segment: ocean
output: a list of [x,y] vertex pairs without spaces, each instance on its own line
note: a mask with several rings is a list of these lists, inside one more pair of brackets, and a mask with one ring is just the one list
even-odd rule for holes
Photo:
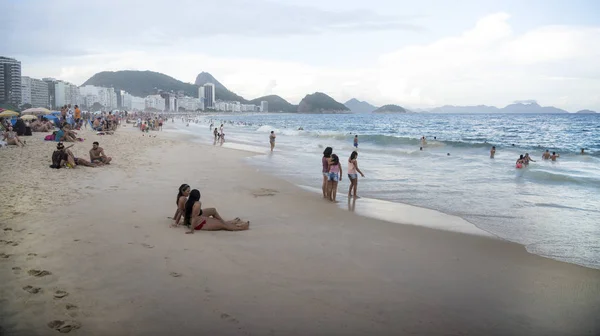
[[[216,127],[225,122],[226,141],[223,146],[250,150],[263,154],[249,158],[247,163],[317,193],[314,197],[320,197],[322,151],[329,145],[339,157],[345,174],[348,158],[353,149],[354,134],[359,137],[358,163],[366,178],[359,178],[358,192],[361,197],[355,204],[405,204],[425,208],[460,217],[479,229],[503,239],[521,244],[531,253],[592,268],[600,268],[600,115],[567,114],[553,115],[507,115],[387,114],[383,115],[347,114],[324,115],[323,114],[234,114],[204,116],[196,123],[176,126],[183,131],[194,133],[200,142],[214,143],[208,124],[212,119]],[[515,161],[526,152],[536,161],[523,169],[515,169]],[[339,185],[338,198],[344,208],[349,184],[346,175]],[[540,156],[547,149],[560,155],[557,162],[543,161]],[[269,153],[268,135],[272,129],[277,136],[275,153]],[[426,136],[427,144],[423,150],[419,149],[421,136]],[[491,146],[496,146],[495,159],[488,157]],[[374,214],[387,207],[374,207]],[[585,148],[586,155],[580,155],[580,148]],[[454,230],[451,225],[443,229]]]

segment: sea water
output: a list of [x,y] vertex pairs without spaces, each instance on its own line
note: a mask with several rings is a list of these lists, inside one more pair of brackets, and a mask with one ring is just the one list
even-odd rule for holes
[[[351,115],[274,114],[235,114],[204,117],[199,124],[191,123],[188,129],[212,144],[212,134],[207,125],[212,120],[217,128],[225,122],[225,145],[256,151],[265,154],[251,157],[248,162],[268,172],[321,193],[321,159],[324,148],[330,145],[340,158],[344,174],[338,189],[338,198],[343,199],[348,192],[347,161],[353,149],[353,135],[358,134],[358,163],[366,178],[359,178],[358,192],[365,202],[376,200],[407,204],[435,210],[460,217],[497,237],[522,244],[532,253],[593,268],[600,268],[600,115],[467,115],[413,114]],[[523,169],[515,169],[515,161],[526,152],[536,161]],[[561,155],[556,162],[541,160],[541,154],[547,149]],[[275,153],[269,153],[269,133],[273,130],[277,135]],[[495,159],[490,158],[490,146],[496,146]],[[427,145],[420,151],[422,135],[426,137]],[[585,155],[580,154],[580,148],[585,148]]]

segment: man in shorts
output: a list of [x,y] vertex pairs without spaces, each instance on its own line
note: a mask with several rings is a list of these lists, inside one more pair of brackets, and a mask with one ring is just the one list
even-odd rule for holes
[[103,148],[99,147],[99,143],[97,142],[93,142],[93,147],[90,151],[89,153],[90,155],[90,159],[92,163],[103,164],[108,164],[111,162],[112,158],[105,155]]

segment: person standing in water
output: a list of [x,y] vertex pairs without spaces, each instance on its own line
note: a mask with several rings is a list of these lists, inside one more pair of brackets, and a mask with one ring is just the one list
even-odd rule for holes
[[336,202],[336,198],[337,192],[338,182],[342,180],[342,174],[343,174],[340,162],[339,163],[339,158],[336,154],[332,154],[329,160],[329,165],[328,188],[328,192],[329,198],[332,202]]
[[490,158],[492,158],[493,159],[495,155],[496,150],[495,146],[492,146],[492,149],[490,151]]
[[275,131],[271,131],[269,138],[270,145],[271,151],[271,153],[274,149],[275,145],[275,140],[276,136],[274,132]]
[[542,158],[543,160],[547,160],[550,159],[550,155],[551,156],[548,149],[543,153]]
[[525,165],[528,165],[530,161],[533,162],[535,162],[535,160],[534,160],[530,157],[528,153],[527,152],[523,158],[523,161]]
[[353,198],[359,198],[357,195],[357,184],[358,180],[357,176],[357,172],[363,177],[365,176],[358,167],[357,158],[358,154],[357,151],[353,151],[350,156],[348,162],[348,177],[350,181],[348,196],[351,197],[353,192]]
[[555,153],[557,152],[552,152],[552,155],[550,157],[551,161],[556,161],[557,158],[561,156]]
[[425,147],[427,143],[426,140],[425,136],[422,136],[421,141],[421,147]]
[[524,156],[522,155],[520,155],[520,157],[516,162],[516,168],[519,169],[523,168],[524,160]]
[[329,160],[331,156],[333,151],[332,147],[326,147],[326,148],[323,153],[322,162],[322,176],[323,180],[322,185],[323,198],[328,198],[328,192],[327,188],[328,184],[329,168]]
[[358,135],[355,135],[353,143],[353,145],[357,150],[358,146]]

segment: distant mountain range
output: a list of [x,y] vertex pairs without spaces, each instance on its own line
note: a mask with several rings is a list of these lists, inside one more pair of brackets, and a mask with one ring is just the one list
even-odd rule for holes
[[[248,100],[229,90],[208,72],[202,72],[197,76],[194,84],[186,83],[161,73],[149,71],[141,71],[126,70],[122,71],[106,71],[95,74],[82,84],[106,87],[112,87],[116,90],[124,90],[135,96],[144,97],[155,93],[157,89],[176,92],[183,91],[187,96],[198,97],[198,87],[209,82],[215,84],[215,96],[217,100],[234,101],[259,105],[261,101],[268,101],[270,112],[328,113],[369,113],[377,111],[377,113],[415,113],[397,105],[385,105],[379,108],[367,102],[353,98],[342,104],[325,94],[318,92],[306,96],[298,105],[293,105],[278,95],[271,95]],[[530,113],[547,113],[554,114],[567,113],[569,112],[552,106],[541,106],[535,101],[529,100],[527,101],[519,101],[502,108],[484,105],[472,106],[457,106],[447,105],[430,109],[417,109],[416,112],[470,114],[501,113],[515,114]],[[582,109],[578,114],[592,114],[597,112]]]
[[356,98],[352,98],[343,104],[348,108],[349,108],[351,112],[356,113],[370,113],[376,110],[378,107],[372,105],[365,101],[360,101]]

